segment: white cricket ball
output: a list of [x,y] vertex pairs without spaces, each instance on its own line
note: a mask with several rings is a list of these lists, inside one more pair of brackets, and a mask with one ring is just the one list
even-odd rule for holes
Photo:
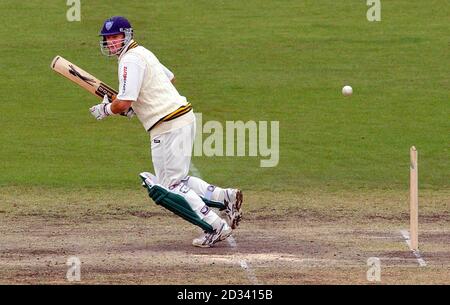
[[351,96],[353,92],[353,90],[351,86],[346,85],[346,87],[345,85],[342,89],[342,94],[345,96]]

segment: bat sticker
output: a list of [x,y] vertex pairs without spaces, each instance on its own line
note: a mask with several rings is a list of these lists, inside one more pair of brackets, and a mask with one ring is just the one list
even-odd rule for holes
[[76,70],[73,66],[74,65],[69,65],[70,68],[69,73],[79,78],[90,85],[92,86],[94,85],[91,83],[95,83],[95,80],[89,78],[82,75],[77,71]]
[[110,102],[112,102],[114,97],[117,95],[117,91],[116,91],[110,87],[103,83],[101,83],[97,89],[95,93],[97,95],[100,97],[103,97],[106,93],[108,96],[108,98]]

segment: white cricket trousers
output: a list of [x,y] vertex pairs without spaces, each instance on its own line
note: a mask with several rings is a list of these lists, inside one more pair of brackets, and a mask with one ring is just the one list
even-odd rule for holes
[[179,128],[151,137],[151,148],[152,160],[158,184],[162,185],[171,191],[184,197],[197,215],[206,222],[211,225],[219,223],[215,221],[220,217],[216,213],[209,208],[192,188],[180,182],[188,176],[189,172],[192,151],[195,135],[196,124],[194,116],[193,122]]
[[153,164],[158,183],[167,188],[177,184],[188,175],[190,166],[191,155],[195,133],[195,120],[194,122],[177,129],[170,131],[151,137],[151,152]]

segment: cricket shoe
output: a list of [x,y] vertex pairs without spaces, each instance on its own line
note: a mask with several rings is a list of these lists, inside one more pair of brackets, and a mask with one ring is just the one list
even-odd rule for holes
[[223,220],[222,221],[221,219],[222,223],[217,230],[216,228],[213,232],[206,232],[201,236],[193,240],[192,245],[198,247],[207,248],[211,247],[216,243],[224,240],[231,235],[232,231],[232,230],[227,223]]
[[221,217],[225,220],[232,229],[236,229],[242,219],[242,211],[241,209],[243,201],[243,195],[241,190],[237,189],[225,189],[225,196],[224,203],[226,207],[221,213]]

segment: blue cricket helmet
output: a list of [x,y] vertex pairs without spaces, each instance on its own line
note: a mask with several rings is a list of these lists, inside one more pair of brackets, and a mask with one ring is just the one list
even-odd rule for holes
[[128,29],[132,31],[132,28],[130,22],[125,18],[121,16],[114,16],[112,17],[107,19],[104,23],[99,35],[102,36],[114,35],[118,34],[123,33]]
[[[109,18],[105,21],[101,30],[99,36],[103,37],[100,42],[101,50],[102,54],[109,56],[120,55],[120,54],[128,43],[132,40],[133,36],[133,30],[129,21],[125,17],[119,16],[114,16]],[[117,49],[117,51],[113,53],[109,50],[107,41],[106,40],[106,36],[121,34],[122,33],[124,34],[124,38],[116,43],[121,44],[121,47]]]

